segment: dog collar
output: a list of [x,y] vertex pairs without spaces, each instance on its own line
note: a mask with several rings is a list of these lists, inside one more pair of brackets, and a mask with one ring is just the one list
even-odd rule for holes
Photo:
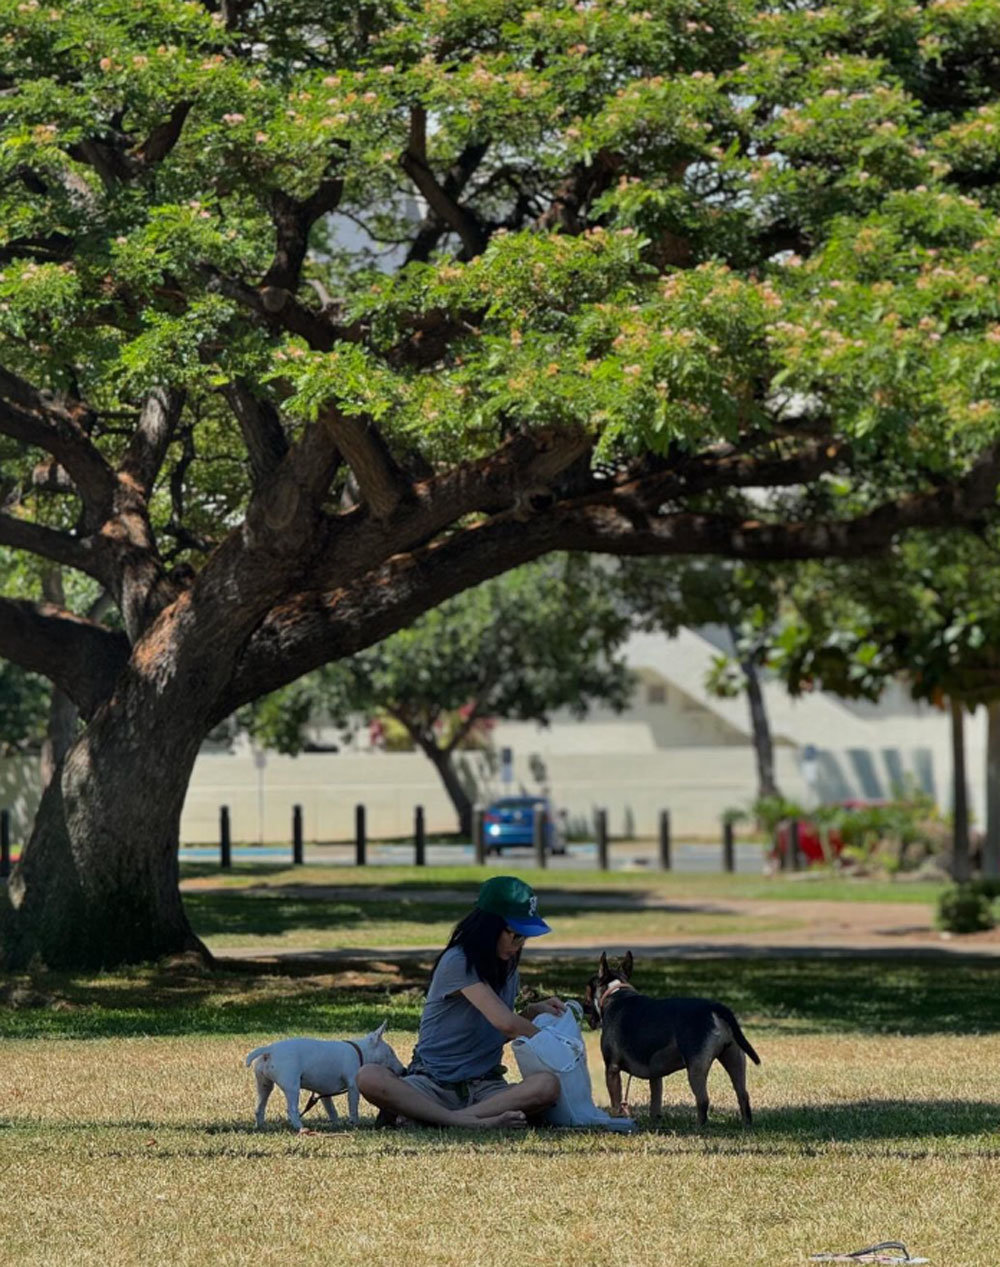
[[359,1061],[359,1067],[364,1065],[364,1057],[360,1046],[352,1040],[345,1040],[355,1051],[357,1053]]
[[596,1002],[595,1005],[599,1017],[603,1016],[603,1011],[609,996],[624,988],[629,988],[626,983],[618,979],[614,979]]

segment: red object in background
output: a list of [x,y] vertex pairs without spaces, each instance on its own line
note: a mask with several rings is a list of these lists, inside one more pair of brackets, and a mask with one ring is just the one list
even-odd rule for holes
[[[817,824],[807,818],[800,818],[798,822],[799,836],[799,856],[808,862],[824,862],[825,858]],[[784,857],[789,849],[790,821],[785,821],[778,825],[775,842],[775,853],[780,857]],[[844,843],[838,828],[832,825],[828,832],[828,844],[831,855],[837,858],[840,854]],[[886,804],[881,800],[850,799],[838,803],[839,807],[848,810],[865,808]]]
[[[809,862],[823,862],[825,858],[817,825],[808,819],[798,819],[799,836],[798,843],[800,857]],[[785,821],[779,825],[776,835],[776,851],[779,856],[785,856],[789,849],[790,821]],[[828,834],[828,842],[830,853],[835,857],[839,855],[843,847],[843,841],[837,827],[830,827]]]

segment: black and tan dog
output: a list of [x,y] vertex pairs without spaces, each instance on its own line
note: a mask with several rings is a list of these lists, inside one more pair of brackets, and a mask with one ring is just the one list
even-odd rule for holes
[[605,953],[601,955],[598,972],[587,985],[584,1004],[592,1028],[602,1028],[601,1045],[612,1114],[622,1115],[622,1072],[650,1082],[650,1118],[654,1121],[660,1117],[663,1077],[685,1067],[696,1102],[699,1127],[706,1123],[709,1106],[707,1078],[712,1061],[718,1060],[733,1082],[744,1126],[752,1124],[752,1113],[746,1086],[746,1055],[759,1065],[760,1059],[744,1035],[734,1013],[723,1004],[706,999],[685,997],[657,999],[639,994],[629,983],[633,968],[633,955],[628,951],[617,970],[610,969]]

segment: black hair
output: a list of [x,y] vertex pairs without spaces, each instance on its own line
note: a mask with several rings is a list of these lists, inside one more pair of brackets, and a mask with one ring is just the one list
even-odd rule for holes
[[459,945],[464,950],[467,967],[498,992],[516,969],[520,958],[520,947],[510,960],[502,960],[497,954],[497,941],[507,925],[503,916],[481,910],[477,907],[455,925],[445,949],[438,955],[432,968],[431,977],[445,951]]

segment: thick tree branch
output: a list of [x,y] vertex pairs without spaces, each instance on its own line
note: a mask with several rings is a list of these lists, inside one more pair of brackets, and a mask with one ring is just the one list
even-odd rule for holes
[[186,119],[194,103],[187,101],[181,101],[174,106],[168,119],[153,129],[145,140],[135,152],[135,157],[144,166],[150,166],[162,161],[173,149],[179,140]]
[[[448,170],[442,187],[444,196],[452,204],[457,205],[468,183],[480,165],[489,147],[489,142],[482,142],[467,146]],[[427,262],[441,239],[449,229],[448,222],[430,206],[430,213],[421,224],[407,254],[406,263],[417,261]]]
[[93,416],[82,402],[38,390],[11,372],[0,368],[0,432],[31,446],[50,452],[70,474],[89,512],[97,513],[110,497],[114,484],[114,476],[109,465],[88,438],[86,429]]
[[400,161],[403,168],[436,215],[462,239],[465,258],[473,258],[482,252],[488,240],[488,234],[476,215],[458,202],[456,196],[438,182],[428,163],[426,145],[426,111],[420,106],[415,106],[411,112],[410,137],[409,144]]
[[384,519],[393,513],[402,500],[410,494],[411,488],[409,481],[394,460],[374,423],[356,417],[343,415],[331,405],[321,417],[321,424],[329,431],[340,453],[350,467],[355,477],[363,500],[376,518]]
[[293,294],[298,288],[301,278],[301,271],[308,247],[308,237],[313,224],[321,217],[335,210],[342,196],[344,184],[341,174],[330,174],[309,198],[301,201],[292,198],[281,190],[276,190],[271,197],[271,213],[276,233],[276,245],[274,258],[262,281],[262,287],[283,290]]
[[277,410],[270,402],[255,395],[246,379],[237,377],[221,389],[239,423],[250,461],[255,484],[259,484],[273,473],[288,452],[288,441]]
[[5,514],[0,514],[0,545],[27,551],[37,556],[82,572],[104,582],[108,571],[103,560],[95,549],[92,539],[80,539],[68,533],[56,530]]
[[45,676],[71,698],[86,719],[111,694],[115,681],[129,659],[130,647],[125,635],[105,628],[49,603],[34,603],[0,597],[0,655],[25,669]]
[[151,493],[180,417],[184,401],[184,391],[166,388],[154,388],[145,399],[137,427],[119,468],[119,475],[131,480],[140,494],[147,499]]
[[[344,583],[295,596],[272,610],[251,639],[221,706],[220,717],[246,701],[286,683],[328,661],[354,653],[389,635],[444,599],[501,572],[555,550],[583,550],[621,555],[713,555],[754,560],[855,557],[885,550],[900,532],[917,527],[974,526],[995,510],[1000,467],[1000,445],[986,451],[966,477],[948,488],[913,494],[851,519],[776,523],[730,515],[697,514],[635,515],[627,503],[645,499],[640,488],[627,493],[608,485],[598,500],[592,489],[583,497],[545,505],[535,515],[530,501],[391,557],[375,553],[340,551],[345,542],[334,537],[329,562],[339,555],[341,567],[318,568],[311,577],[319,582],[340,572]],[[467,472],[470,489],[482,492],[484,471]],[[410,530],[420,518],[420,509],[411,512]]]

